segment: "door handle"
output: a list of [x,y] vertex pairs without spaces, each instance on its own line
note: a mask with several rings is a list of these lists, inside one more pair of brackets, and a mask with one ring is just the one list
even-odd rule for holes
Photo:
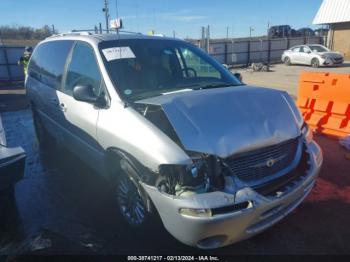
[[60,109],[62,112],[66,112],[67,110],[67,109],[64,103],[60,103],[59,105]]

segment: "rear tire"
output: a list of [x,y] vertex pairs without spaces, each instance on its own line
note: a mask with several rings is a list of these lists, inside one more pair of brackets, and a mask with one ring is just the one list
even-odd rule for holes
[[314,68],[318,68],[320,65],[319,60],[317,58],[313,58],[311,62],[311,66]]
[[289,57],[288,56],[284,58],[284,64],[288,66],[292,65],[291,64],[291,61]]

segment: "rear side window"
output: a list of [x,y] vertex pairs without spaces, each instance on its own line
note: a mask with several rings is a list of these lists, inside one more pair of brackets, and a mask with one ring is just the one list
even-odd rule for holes
[[87,44],[82,42],[77,42],[73,50],[69,66],[68,66],[66,79],[64,89],[63,91],[68,94],[71,95],[75,86],[82,85],[87,86],[91,86],[96,96],[98,96],[100,92],[101,88],[101,77],[98,64],[97,63],[93,49]]
[[303,46],[301,47],[300,48],[300,52],[304,53],[308,53],[310,51],[308,47]]
[[300,47],[296,47],[291,49],[293,50],[291,51],[295,52],[299,52],[300,51]]
[[31,59],[29,67],[29,72],[30,76],[53,88],[57,89],[61,89],[62,78],[67,57],[73,45],[73,41],[65,40],[60,41],[56,41],[44,43],[38,46],[35,51]]

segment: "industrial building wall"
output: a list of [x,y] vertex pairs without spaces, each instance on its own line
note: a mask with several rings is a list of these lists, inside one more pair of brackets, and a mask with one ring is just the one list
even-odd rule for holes
[[336,51],[338,51],[344,54],[345,55],[345,59],[350,59],[350,22],[345,22],[347,23],[343,23],[333,24],[331,25],[332,33],[332,49]]

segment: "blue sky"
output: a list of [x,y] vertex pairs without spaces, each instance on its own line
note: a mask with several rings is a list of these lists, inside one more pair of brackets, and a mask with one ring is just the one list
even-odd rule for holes
[[[137,31],[145,33],[153,29],[158,33],[169,35],[175,30],[177,37],[191,37],[198,38],[200,34],[200,26],[211,25],[211,37],[225,37],[227,25],[229,29],[229,35],[236,37],[249,36],[249,26],[255,28],[253,35],[262,35],[266,33],[268,20],[271,25],[282,24],[290,24],[293,28],[312,27],[312,21],[323,0],[230,0],[122,0],[118,0],[119,16],[123,18],[125,30]],[[102,10],[104,0],[0,0],[0,25],[28,25],[34,27],[40,27],[45,24],[53,24],[61,32],[77,29],[91,29],[100,22],[105,22]],[[111,18],[116,17],[116,0],[109,0]]]

